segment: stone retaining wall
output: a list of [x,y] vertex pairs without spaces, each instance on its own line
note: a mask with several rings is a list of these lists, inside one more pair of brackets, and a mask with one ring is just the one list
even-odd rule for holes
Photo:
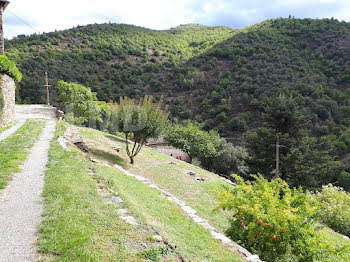
[[6,75],[2,75],[2,81],[1,85],[4,101],[4,106],[2,115],[0,117],[0,127],[6,125],[12,121],[14,121],[15,113],[15,83],[13,79],[7,75],[5,74]]

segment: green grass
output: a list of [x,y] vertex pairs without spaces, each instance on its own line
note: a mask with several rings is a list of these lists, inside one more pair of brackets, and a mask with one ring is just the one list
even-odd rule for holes
[[[40,261],[143,261],[141,257],[157,255],[158,250],[165,248],[163,244],[155,243],[151,236],[154,232],[149,226],[140,221],[139,226],[131,226],[120,219],[115,205],[107,204],[107,199],[98,193],[98,187],[104,186],[104,181],[100,179],[98,186],[96,177],[92,170],[92,165],[81,152],[74,150],[70,152],[63,150],[54,139],[50,147],[48,169],[45,177],[44,198],[45,203],[44,220],[40,227],[38,244],[38,248],[41,255]],[[57,123],[56,138],[64,132],[64,125],[61,121]],[[169,254],[162,257],[167,261],[175,261],[175,254]]]
[[45,123],[41,120],[28,120],[18,131],[8,138],[0,142],[0,189],[5,188],[8,182],[11,178],[12,174],[19,172],[21,170],[19,166],[23,164],[27,157],[31,148],[39,137],[43,129]]
[[214,240],[208,231],[188,218],[178,205],[169,201],[166,197],[162,196],[158,190],[151,188],[137,180],[123,174],[114,168],[96,165],[95,170],[100,177],[106,179],[113,188],[117,190],[124,200],[125,199],[129,208],[147,223],[154,227],[173,244],[177,246],[177,250],[185,257],[191,261],[241,261],[238,256],[223,246],[220,241]]
[[[324,227],[323,231],[327,236],[329,238],[338,244],[343,245],[350,245],[350,240],[347,238],[345,238],[340,234],[327,227]],[[350,254],[348,256],[348,260],[346,261],[350,261]]]
[[[229,213],[222,210],[214,210],[217,203],[216,196],[216,192],[221,191],[223,186],[228,184],[215,175],[200,168],[194,167],[182,162],[177,165],[169,165],[168,161],[174,161],[174,159],[145,146],[136,157],[134,165],[130,165],[125,150],[125,142],[119,138],[105,133],[90,129],[80,128],[81,135],[88,139],[89,147],[93,152],[97,151],[99,152],[104,151],[108,156],[109,162],[113,161],[122,166],[130,172],[146,177],[155,184],[173,194],[193,208],[197,211],[198,215],[208,220],[212,225],[217,227],[222,233],[229,226],[227,218],[229,218]],[[194,171],[207,181],[199,182],[187,174],[188,171]],[[122,147],[121,153],[116,153],[112,148],[113,144]]]
[[[211,173],[196,167],[189,166],[185,162],[178,165],[172,165],[166,164],[174,159],[159,153],[152,149],[146,147],[142,149],[140,153],[135,159],[135,165],[130,165],[125,151],[125,142],[120,138],[105,133],[90,129],[80,128],[81,133],[88,141],[89,146],[93,152],[98,151],[97,158],[101,157],[108,160],[111,163],[116,163],[121,165],[129,171],[146,177],[155,184],[164,189],[172,193],[180,199],[186,202],[188,205],[197,210],[198,215],[208,220],[213,225],[223,232],[228,228],[228,220],[231,214],[220,210],[214,212],[213,210],[216,205],[216,196],[215,192],[221,189],[226,183]],[[325,228],[324,230],[329,238],[335,241],[338,245],[343,246],[348,245],[350,241],[332,230]],[[202,182],[193,181],[195,180],[186,174],[188,170],[194,171],[207,180]],[[116,153],[111,147],[115,145],[122,147],[123,149],[120,153]]]
[[2,127],[0,127],[0,134],[6,130],[10,128],[16,124],[17,123],[10,123],[12,124]]
[[330,261],[350,261],[350,240],[344,237],[338,233],[327,227],[325,227],[324,226],[323,231],[328,239],[332,240],[337,246],[342,248],[342,249],[346,250],[342,256],[335,256],[331,257],[332,260]]

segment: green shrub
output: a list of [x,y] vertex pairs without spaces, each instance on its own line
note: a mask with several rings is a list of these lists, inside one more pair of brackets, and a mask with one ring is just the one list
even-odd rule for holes
[[337,183],[340,187],[341,187],[346,191],[350,192],[350,173],[349,173],[345,171],[343,171],[339,176]]
[[218,139],[218,135],[214,131],[208,132],[202,129],[203,126],[201,124],[187,120],[181,124],[175,123],[173,125],[169,125],[167,131],[164,135],[165,141],[170,145],[183,151],[188,154],[190,159],[191,164],[194,157],[214,157],[218,155],[217,149],[217,143],[220,143],[220,139]]
[[[119,104],[116,103],[110,104],[108,131],[112,133],[121,132],[125,134],[126,152],[130,159],[130,163],[134,165],[134,159],[146,143],[149,138],[158,138],[162,133],[167,124],[168,118],[168,114],[167,110],[162,110],[163,98],[162,98],[155,104],[152,97],[145,96],[145,97],[138,100],[130,99],[126,97],[121,97]],[[131,150],[129,139],[132,139],[133,146]]]
[[0,74],[6,74],[13,78],[15,81],[16,82],[20,82],[22,78],[22,74],[18,69],[13,61],[9,60],[6,56],[0,55]]
[[226,177],[230,177],[233,172],[242,175],[246,175],[248,171],[248,167],[246,165],[245,160],[248,156],[247,152],[243,147],[235,146],[231,143],[226,142],[225,139],[221,138],[222,143],[216,143],[217,145],[216,147],[218,154],[217,156],[211,157],[200,156],[199,159],[201,166],[217,174],[222,175]]
[[312,198],[318,202],[321,207],[320,212],[320,216],[321,222],[325,224],[331,228],[343,234],[350,236],[350,194],[345,192],[339,187],[331,185],[323,186],[322,191],[312,195]]
[[227,188],[219,194],[219,207],[230,210],[234,213],[230,221],[230,226],[226,233],[232,239],[252,252],[258,254],[263,260],[270,261],[331,261],[330,256],[337,256],[341,258],[343,254],[341,250],[332,242],[325,237],[320,231],[321,227],[317,223],[318,207],[312,199],[301,188],[297,189],[291,189],[286,182],[280,179],[273,180],[270,182],[259,175],[254,175],[255,181],[244,181],[239,175],[233,175],[236,180],[236,184],[235,188]]
[[92,92],[91,89],[79,84],[75,83],[69,83],[62,81],[58,81],[58,87],[63,108],[66,113],[74,113],[70,119],[74,124],[82,123],[90,119],[102,121],[101,116],[108,110],[108,106],[105,102],[97,100],[96,93]]
[[165,247],[161,247],[151,248],[140,253],[140,257],[151,261],[156,262],[160,261],[161,257],[173,253],[173,250],[166,246]]

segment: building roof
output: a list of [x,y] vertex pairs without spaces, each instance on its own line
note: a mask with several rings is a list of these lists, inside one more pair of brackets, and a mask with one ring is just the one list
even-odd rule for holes
[[9,4],[11,2],[8,1],[0,0],[0,6],[1,6],[5,7],[2,9],[5,10]]

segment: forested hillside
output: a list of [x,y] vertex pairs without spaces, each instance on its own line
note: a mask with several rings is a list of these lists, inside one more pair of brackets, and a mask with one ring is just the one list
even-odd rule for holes
[[247,131],[262,125],[262,119],[268,99],[282,95],[293,98],[297,106],[301,108],[309,120],[307,124],[313,135],[331,155],[345,164],[345,170],[350,171],[350,67],[350,23],[329,19],[318,20],[289,18],[269,20],[240,30],[235,30],[225,27],[211,27],[196,25],[186,25],[163,31],[156,31],[133,26],[110,24],[84,26],[64,31],[26,37],[20,36],[5,43],[8,57],[17,62],[19,68],[23,73],[23,80],[20,86],[18,99],[24,103],[45,103],[44,72],[48,71],[51,83],[53,105],[58,103],[57,80],[74,81],[90,87],[96,92],[99,99],[107,101],[116,100],[121,96],[138,97],[149,94],[156,96],[164,95],[172,115],[182,119],[191,118],[204,123],[207,129],[216,129],[224,136],[236,144],[242,144],[243,134]]
[[[97,92],[100,100],[116,100],[122,95],[137,96],[156,91],[165,91],[168,79],[164,75],[177,64],[180,64],[208,50],[218,43],[232,36],[233,29],[225,27],[209,27],[197,25],[183,25],[167,31],[156,31],[129,25],[105,24],[99,25],[95,24],[63,31],[39,35],[33,35],[29,37],[19,36],[15,39],[6,42],[7,55],[17,62],[24,75],[20,96],[23,102],[43,103],[45,99],[44,89],[40,89],[43,84],[43,73],[48,70],[53,92],[57,91],[57,80],[75,81],[88,86]],[[58,95],[52,95],[53,103],[57,102]]]

